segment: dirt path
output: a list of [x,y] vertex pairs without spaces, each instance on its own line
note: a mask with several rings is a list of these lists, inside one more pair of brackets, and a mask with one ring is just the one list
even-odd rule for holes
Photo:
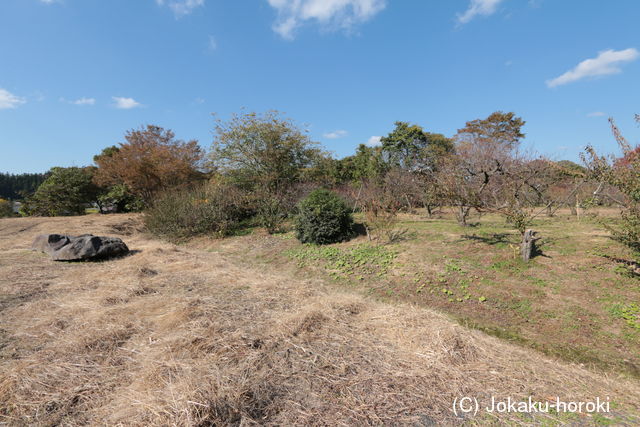
[[[156,241],[137,231],[139,217],[121,215],[68,218],[0,219],[0,424],[100,424],[149,425],[303,424],[322,425],[384,424],[429,425],[435,423],[458,423],[466,419],[452,414],[453,399],[470,395],[487,404],[489,397],[520,399],[530,396],[540,400],[561,399],[579,401],[608,398],[616,403],[609,418],[632,425],[640,408],[640,385],[636,382],[594,374],[578,366],[562,364],[457,325],[437,313],[407,306],[376,303],[356,294],[340,293],[315,279],[299,280],[288,271],[252,265],[234,256]],[[49,232],[121,236],[135,253],[128,257],[99,263],[57,263],[27,249],[35,234]],[[546,420],[552,415],[488,414],[481,411],[474,419],[479,422],[498,419],[524,424]],[[563,415],[553,417],[561,421],[596,422],[598,417]]]

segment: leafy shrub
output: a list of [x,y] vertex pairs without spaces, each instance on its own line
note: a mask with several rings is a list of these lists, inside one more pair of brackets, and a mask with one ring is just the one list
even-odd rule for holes
[[5,217],[11,217],[15,216],[13,210],[12,203],[9,201],[0,198],[0,218]]
[[287,217],[288,213],[287,207],[280,198],[276,196],[266,195],[265,197],[259,198],[256,204],[257,218],[260,224],[267,229],[270,235],[278,232],[283,231],[283,224]]
[[223,237],[238,228],[242,220],[248,216],[246,206],[246,198],[237,188],[224,184],[208,184],[191,190],[171,191],[160,196],[145,213],[144,219],[147,229],[152,233],[171,240],[182,240],[199,235],[212,234]]
[[132,194],[128,187],[124,184],[118,184],[111,187],[105,192],[98,196],[98,204],[102,213],[110,212],[137,212],[143,210],[144,202],[141,198]]
[[86,208],[97,200],[98,188],[92,183],[93,169],[89,167],[84,168],[74,167],[54,167],[47,178],[38,188],[34,194],[23,201],[21,213],[26,216],[57,216],[80,215],[84,214]]
[[299,240],[304,243],[326,244],[338,242],[346,240],[353,235],[353,221],[350,210],[342,199],[334,193],[327,190],[320,189],[312,192],[303,200],[298,205],[299,213],[296,219],[296,233]]

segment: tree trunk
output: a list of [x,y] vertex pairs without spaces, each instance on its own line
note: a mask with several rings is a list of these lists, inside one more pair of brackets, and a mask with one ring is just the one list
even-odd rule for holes
[[465,227],[468,225],[466,221],[468,215],[470,211],[470,207],[460,206],[458,210],[457,216],[457,220],[459,225]]
[[426,204],[425,206],[427,214],[428,214],[428,218],[432,218],[433,214],[433,212],[432,208],[430,204]]
[[530,229],[525,231],[523,235],[521,247],[521,253],[523,261],[528,262],[532,257],[535,253],[535,242],[539,239],[535,237],[536,232]]
[[546,208],[546,213],[547,217],[553,217],[554,215],[553,211],[552,206],[550,203]]

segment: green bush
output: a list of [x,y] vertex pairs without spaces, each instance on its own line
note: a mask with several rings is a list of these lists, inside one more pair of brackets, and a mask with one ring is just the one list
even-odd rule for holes
[[247,217],[246,198],[237,188],[222,184],[209,184],[192,190],[171,191],[160,196],[145,213],[144,219],[147,229],[154,234],[172,240],[184,240],[198,235],[213,234],[221,237],[239,228],[241,221]]
[[313,192],[298,204],[299,213],[296,219],[296,228],[297,238],[304,243],[326,244],[338,242],[349,239],[353,234],[353,221],[350,210],[342,199],[331,191],[320,189]]
[[98,188],[92,183],[93,169],[89,167],[82,168],[76,167],[55,167],[50,170],[49,175],[32,196],[26,198],[22,203],[21,214],[25,216],[58,216],[81,215],[85,214],[85,209],[97,200]]
[[13,211],[12,203],[10,201],[0,198],[0,218],[5,217],[11,217],[15,216],[14,212]]

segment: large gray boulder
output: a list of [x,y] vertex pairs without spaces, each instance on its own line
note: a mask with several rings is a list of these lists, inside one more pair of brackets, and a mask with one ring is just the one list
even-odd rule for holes
[[43,234],[36,237],[32,245],[32,250],[36,250],[44,252],[50,255],[55,261],[66,261],[108,258],[125,254],[129,252],[129,249],[121,239],[112,237],[101,237],[88,234],[77,236],[72,236],[57,234]]

